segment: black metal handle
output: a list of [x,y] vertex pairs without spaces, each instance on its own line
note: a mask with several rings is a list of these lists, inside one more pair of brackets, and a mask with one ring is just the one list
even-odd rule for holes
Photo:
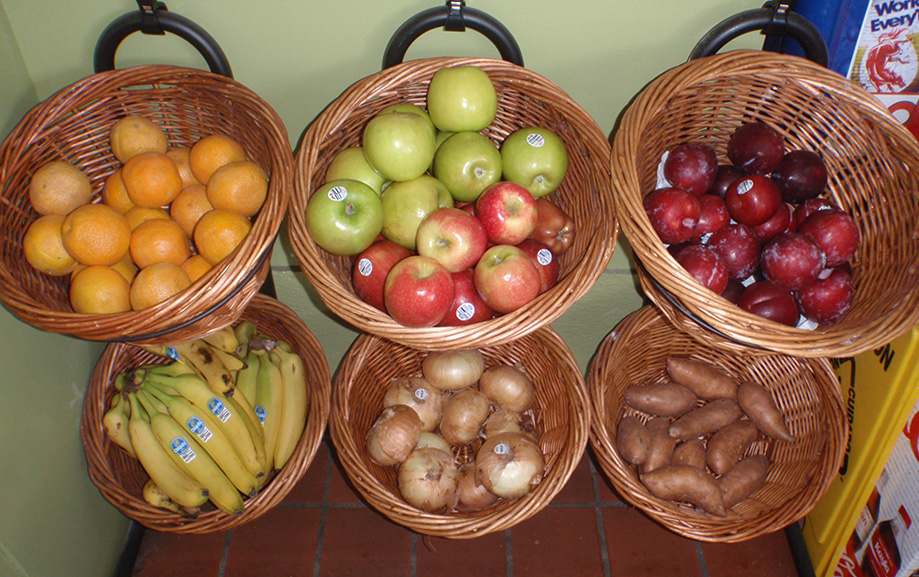
[[472,8],[466,7],[463,1],[448,1],[445,6],[433,8],[420,12],[401,25],[391,38],[384,53],[383,62],[383,70],[402,62],[409,47],[416,39],[426,32],[441,26],[445,31],[464,31],[468,27],[482,34],[496,46],[502,59],[523,67],[523,59],[521,51],[514,37],[504,25],[488,14]]
[[791,37],[799,43],[808,59],[824,67],[828,65],[828,50],[824,39],[818,28],[806,18],[795,12],[779,9],[779,4],[767,3],[764,8],[741,12],[724,20],[711,29],[695,46],[689,56],[689,60],[715,54],[730,41],[748,32],[762,30],[766,33]]
[[173,33],[192,44],[204,58],[212,72],[232,78],[232,71],[227,57],[213,37],[191,20],[169,11],[162,2],[150,0],[137,0],[140,10],[128,13],[112,21],[104,30],[97,42],[94,54],[94,69],[96,73],[115,69],[115,54],[122,41],[131,34],[139,31],[150,35],[163,35],[167,32]]

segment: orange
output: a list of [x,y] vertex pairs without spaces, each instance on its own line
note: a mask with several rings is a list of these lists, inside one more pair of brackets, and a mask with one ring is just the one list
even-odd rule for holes
[[102,191],[102,201],[116,210],[123,215],[129,210],[135,206],[128,195],[121,174],[121,169],[119,168],[106,179]]
[[126,162],[122,168],[122,178],[129,197],[135,205],[147,207],[162,207],[168,205],[179,193],[183,187],[182,180],[175,162],[163,152],[144,152],[134,156]]
[[75,312],[86,314],[106,314],[130,311],[130,284],[121,273],[111,267],[102,265],[93,265],[82,270],[71,278],[69,299]]
[[180,266],[167,262],[152,265],[139,271],[131,285],[130,292],[130,299],[131,307],[135,310],[141,310],[165,301],[191,285],[191,281],[187,274]]
[[152,219],[137,226],[132,232],[130,242],[130,255],[135,264],[141,269],[160,262],[170,262],[180,266],[191,254],[190,241],[178,223],[170,219]]
[[180,225],[185,233],[190,237],[192,236],[194,227],[202,215],[214,208],[208,199],[205,186],[200,184],[196,184],[186,188],[176,197],[170,205],[169,212],[170,216]]
[[198,184],[202,184],[194,177],[189,164],[190,149],[186,147],[175,147],[167,149],[166,153],[175,163],[178,169],[183,184],[183,188]]
[[81,263],[88,265],[114,265],[127,254],[130,243],[131,229],[125,217],[107,205],[99,203],[81,205],[65,217],[61,231],[63,244],[68,253]]
[[135,206],[129,210],[124,215],[132,231],[137,228],[140,224],[152,219],[169,219],[170,216],[166,209],[157,207],[156,208]]
[[211,176],[206,186],[207,197],[215,208],[223,208],[235,211],[249,217],[254,216],[259,210],[267,197],[268,185],[268,176],[260,166],[252,161],[245,160],[230,163],[218,168]]
[[[132,282],[139,268],[136,266],[131,258],[130,253],[128,253],[119,261],[110,267],[118,272],[130,283]],[[80,272],[89,266],[78,263],[71,274],[71,280]]]
[[237,161],[246,160],[246,155],[245,151],[239,142],[225,135],[213,134],[200,139],[192,145],[189,156],[189,166],[196,179],[202,184],[206,184],[212,173],[221,166]]
[[64,161],[51,161],[38,168],[31,178],[29,185],[29,195],[32,206],[40,215],[53,214],[66,215],[78,206],[89,203],[92,197],[92,187],[88,176],[71,163]]
[[195,282],[211,269],[212,265],[205,260],[201,255],[196,254],[189,257],[181,266],[186,272],[190,278],[191,282]]
[[168,142],[165,132],[154,122],[142,116],[129,115],[116,122],[112,127],[110,133],[110,144],[114,155],[120,162],[125,163],[135,155],[147,152],[158,152],[163,153],[167,150]]
[[40,217],[29,226],[23,238],[23,250],[27,261],[32,267],[41,272],[53,276],[60,276],[68,274],[79,264],[66,250],[63,245],[61,231],[65,217],[57,214],[48,214]]
[[199,254],[211,265],[215,265],[231,253],[247,236],[251,228],[251,223],[247,217],[239,213],[224,209],[215,208],[202,216],[195,228],[193,238]]

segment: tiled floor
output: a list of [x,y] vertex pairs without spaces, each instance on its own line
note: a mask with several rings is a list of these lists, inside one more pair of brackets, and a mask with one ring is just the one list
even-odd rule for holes
[[588,452],[566,486],[549,506],[511,529],[468,540],[452,540],[422,536],[393,523],[362,502],[349,485],[326,440],[308,471],[282,504],[248,524],[226,532],[203,535],[175,535],[145,530],[134,565],[133,577],[339,577],[343,576],[402,577],[581,577],[656,576],[679,577],[798,577],[795,561],[784,530],[740,544],[707,544],[686,539],[666,530],[618,498]]

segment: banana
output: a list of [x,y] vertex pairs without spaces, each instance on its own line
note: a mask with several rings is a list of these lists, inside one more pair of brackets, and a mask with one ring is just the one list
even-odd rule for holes
[[219,509],[229,515],[238,515],[242,513],[244,504],[241,494],[217,464],[183,427],[170,416],[158,410],[149,392],[140,389],[135,395],[149,415],[151,429],[171,459],[208,489],[210,501]]
[[237,409],[231,398],[214,393],[200,378],[194,375],[186,375],[178,377],[167,377],[148,373],[143,382],[143,386],[157,389],[165,394],[181,396],[213,418],[215,424],[228,439],[245,468],[258,479],[268,473],[265,459],[259,452],[264,451],[262,439],[253,436],[247,423],[245,415]]
[[153,431],[149,417],[134,393],[128,396],[131,416],[128,425],[131,442],[138,459],[152,481],[175,502],[184,507],[192,508],[202,506],[209,498],[208,489],[176,464],[157,439]]
[[252,321],[243,320],[234,327],[233,330],[238,343],[237,354],[244,356],[249,350],[249,343],[255,334],[256,332],[256,326]]
[[259,370],[259,355],[265,353],[262,351],[253,351],[248,352],[244,360],[246,367],[238,371],[236,375],[236,392],[233,397],[240,395],[244,396],[250,405],[254,405],[257,379],[257,375]]
[[302,359],[296,352],[290,352],[278,341],[280,345],[269,353],[272,361],[280,367],[282,390],[280,428],[274,458],[274,465],[276,469],[282,469],[294,452],[303,434],[308,412],[309,398],[304,364]]
[[147,503],[154,506],[170,510],[186,518],[196,518],[200,511],[200,507],[185,507],[177,503],[151,479],[148,479],[142,490],[142,496]]
[[267,467],[267,454],[265,444],[264,432],[260,422],[252,407],[245,398],[240,395],[235,395],[232,397],[225,397],[225,401],[235,416],[244,416],[243,421],[247,428],[255,449],[255,456],[258,466],[258,475],[261,485],[268,479],[270,470]]
[[142,369],[147,372],[165,376],[179,376],[191,374],[197,374],[193,367],[181,361],[175,360],[174,361],[166,364],[147,364],[137,368]]
[[232,327],[228,325],[200,338],[206,343],[215,348],[228,353],[237,354],[237,350],[240,344]]
[[207,411],[200,409],[182,396],[171,396],[154,387],[143,389],[161,402],[169,413],[183,428],[187,433],[191,433],[197,441],[211,457],[241,493],[250,497],[257,495],[260,484],[254,475],[246,468],[231,442],[211,415]]
[[245,361],[234,353],[227,352],[211,345],[206,345],[211,349],[211,353],[232,373],[234,373],[246,367]]
[[272,472],[275,468],[274,459],[279,438],[282,411],[281,407],[283,390],[282,377],[280,367],[271,360],[268,354],[260,356],[260,367],[257,378],[256,404],[254,410],[261,422],[263,427],[267,457],[267,470]]
[[110,408],[106,411],[103,417],[103,424],[108,438],[133,457],[138,458],[132,445],[128,429],[129,421],[129,417],[125,410],[128,405],[124,398],[123,394],[119,392],[112,399]]
[[212,349],[202,341],[197,340],[175,345],[171,347],[197,371],[213,392],[231,396],[235,389],[235,380],[230,370],[212,353]]

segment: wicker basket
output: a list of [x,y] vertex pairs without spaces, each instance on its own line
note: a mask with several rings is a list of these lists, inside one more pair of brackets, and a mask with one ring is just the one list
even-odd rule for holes
[[196,518],[190,519],[150,505],[143,500],[141,491],[148,477],[139,462],[110,441],[102,424],[102,418],[115,392],[113,383],[115,375],[146,363],[165,361],[136,346],[124,343],[110,343],[103,352],[91,377],[84,401],[81,423],[81,432],[90,478],[107,500],[127,516],[148,528],[163,532],[198,534],[231,529],[257,518],[281,502],[309,467],[318,449],[327,425],[331,399],[331,377],[324,352],[316,338],[290,308],[263,294],[256,294],[242,311],[241,319],[255,322],[261,332],[289,343],[304,360],[309,386],[309,415],[303,435],[293,455],[283,469],[267,482],[256,497],[246,499],[243,513],[237,517],[228,515],[207,504]]
[[[292,198],[289,232],[292,247],[305,273],[326,305],[337,315],[360,330],[421,349],[473,348],[509,342],[556,319],[591,288],[611,258],[619,232],[613,206],[608,165],[610,143],[590,116],[556,85],[528,70],[502,60],[463,58],[414,59],[358,81],[327,107],[306,132],[296,154],[294,194]],[[495,122],[482,133],[499,142],[516,129],[535,124],[555,131],[566,144],[569,155],[569,169],[561,187],[549,197],[573,217],[578,235],[572,247],[560,258],[561,268],[557,285],[517,311],[491,320],[464,327],[405,328],[389,316],[359,299],[351,287],[351,259],[328,254],[311,239],[304,218],[310,195],[323,183],[327,167],[339,150],[359,144],[363,126],[378,111],[394,103],[407,102],[425,107],[427,85],[435,72],[443,66],[473,65],[485,70],[497,88],[498,110]]]
[[[718,542],[739,542],[778,530],[802,518],[813,508],[835,477],[844,454],[848,430],[837,379],[828,361],[780,355],[737,355],[711,347],[679,331],[654,307],[649,305],[625,317],[601,344],[589,368],[588,385],[593,407],[591,426],[591,444],[603,471],[623,498],[675,533],[695,540]],[[622,416],[638,413],[623,402],[622,391],[629,385],[667,381],[666,362],[668,357],[688,358],[713,364],[737,379],[755,380],[770,388],[796,442],[790,443],[774,442],[763,436],[749,449],[748,454],[766,454],[772,463],[764,485],[748,499],[729,510],[727,517],[718,517],[653,496],[640,481],[634,467],[620,457],[616,448],[616,425]]]
[[[639,278],[647,296],[683,331],[739,353],[749,354],[753,349],[805,357],[847,357],[884,345],[919,323],[919,211],[919,148],[914,137],[870,94],[839,75],[802,58],[752,50],[738,50],[687,62],[660,75],[637,96],[623,117],[613,143],[614,194],[622,228],[639,262]],[[852,261],[856,297],[848,313],[839,322],[809,330],[791,327],[745,312],[694,281],[669,253],[653,229],[642,205],[643,197],[656,187],[656,170],[663,151],[685,141],[703,141],[713,146],[723,160],[730,133],[743,123],[757,120],[769,124],[784,136],[787,148],[819,151],[829,168],[828,197],[855,218],[861,234],[861,244]],[[727,339],[708,339],[712,332]]]
[[[152,65],[95,74],[57,92],[26,114],[0,147],[0,215],[4,237],[0,249],[0,300],[19,319],[43,330],[99,341],[141,341],[151,343],[195,338],[234,321],[250,298],[256,293],[269,272],[271,251],[287,207],[293,176],[293,157],[286,129],[274,109],[247,88],[227,77],[199,70]],[[268,196],[247,237],[236,251],[187,289],[169,300],[144,310],[107,315],[77,314],[68,303],[68,276],[53,278],[34,271],[23,258],[22,241],[26,229],[38,216],[29,203],[28,186],[32,173],[45,162],[62,158],[79,166],[90,178],[98,202],[105,178],[120,165],[107,146],[110,127],[128,113],[148,116],[164,129],[171,145],[189,146],[208,133],[220,133],[233,137],[243,145],[249,158],[261,165],[270,177]]]
[[[342,362],[334,384],[333,408],[330,418],[330,433],[339,458],[348,477],[360,495],[372,506],[391,520],[419,533],[454,539],[467,539],[506,529],[532,516],[544,508],[563,487],[581,459],[587,444],[590,408],[582,374],[565,342],[550,327],[543,327],[511,343],[481,349],[487,366],[520,362],[526,369],[537,389],[535,405],[536,421],[541,434],[540,445],[546,460],[546,475],[533,491],[520,499],[501,500],[495,505],[478,511],[443,514],[429,514],[408,504],[401,497],[394,468],[380,466],[370,459],[365,448],[365,436],[381,411],[383,396],[393,378],[419,374],[424,352],[371,335],[359,336]],[[469,458],[460,450],[456,456],[459,465]]]

